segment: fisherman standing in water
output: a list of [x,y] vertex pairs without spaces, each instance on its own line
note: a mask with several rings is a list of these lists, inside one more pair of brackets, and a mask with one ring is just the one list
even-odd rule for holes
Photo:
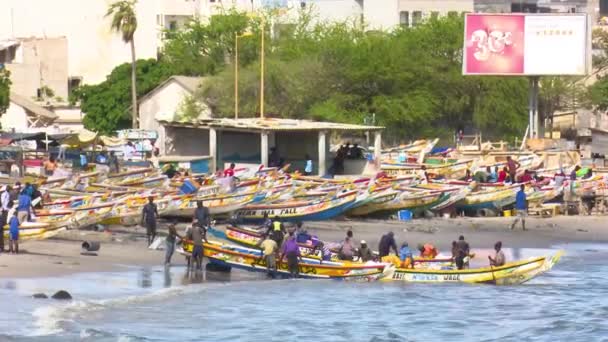
[[146,227],[147,236],[148,240],[148,246],[150,246],[154,240],[156,236],[156,229],[158,214],[157,206],[154,202],[154,199],[151,195],[148,199],[148,203],[143,207],[141,223]]
[[469,258],[470,249],[469,245],[465,240],[464,236],[461,235],[455,247],[456,253],[455,262],[458,269],[461,270],[464,268],[468,268],[468,261],[464,260]]

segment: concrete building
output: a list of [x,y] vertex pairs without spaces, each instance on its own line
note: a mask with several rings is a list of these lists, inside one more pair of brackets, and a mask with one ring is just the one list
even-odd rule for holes
[[[600,10],[601,0],[475,0],[475,12],[502,13],[520,12],[539,13],[586,13],[590,15],[592,22],[596,23],[600,16]],[[608,13],[608,7],[604,10]]]
[[[200,85],[203,78],[198,77],[172,76],[147,94],[139,99],[139,118],[140,128],[146,130],[153,130],[159,133],[158,145],[161,154],[194,155],[198,148],[197,146],[184,145],[180,148],[176,148],[171,139],[166,143],[166,133],[164,127],[159,124],[159,120],[169,122],[180,121],[180,107],[188,96],[192,96],[196,90]],[[207,105],[198,102],[198,106],[202,111],[199,118],[206,118],[210,116],[211,112]],[[176,137],[179,138],[199,140],[194,136],[190,136],[188,129],[181,132],[177,132]]]
[[319,20],[334,20],[338,21],[351,20],[364,21],[370,29],[391,29],[399,25],[410,27],[414,26],[426,18],[434,16],[458,15],[464,12],[472,12],[474,8],[474,0],[306,0],[304,1],[290,1],[288,7],[293,9],[297,8],[298,2],[304,7],[311,7],[317,14]]
[[0,41],[0,63],[11,72],[11,91],[26,97],[41,97],[41,92],[44,86],[54,93],[53,97],[61,98],[65,101],[68,96],[68,71],[67,40],[64,36],[55,38],[23,38]]
[[[333,123],[303,120],[267,118],[263,119],[255,118],[230,119],[226,118],[209,118],[190,122],[168,121],[159,121],[166,135],[165,148],[168,154],[180,154],[188,156],[210,156],[209,170],[213,170],[217,167],[223,168],[225,164],[233,162],[237,164],[254,166],[261,165],[268,165],[270,149],[274,147],[287,164],[291,164],[292,169],[303,169],[305,153],[309,155],[314,161],[314,172],[324,176],[330,166],[329,138],[332,133],[347,132],[374,132],[375,160],[380,160],[381,144],[381,132],[384,127]],[[362,169],[356,173],[361,173]]]

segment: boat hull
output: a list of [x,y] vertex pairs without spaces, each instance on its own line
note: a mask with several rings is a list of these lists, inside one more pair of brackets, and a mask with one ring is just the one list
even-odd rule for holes
[[525,260],[506,264],[500,267],[490,267],[478,269],[454,270],[438,270],[416,269],[409,269],[397,268],[390,280],[418,283],[479,283],[501,285],[516,285],[526,282],[543,273],[550,270],[559,260],[563,253],[561,251],[552,256],[532,258]]
[[[389,263],[370,263],[364,264],[360,263],[338,262],[327,261],[321,262],[319,260],[307,258],[302,258],[299,264],[299,277],[303,278],[318,279],[334,279],[354,281],[373,281],[392,276],[395,267]],[[242,247],[227,245],[223,245],[216,243],[204,243],[204,256],[208,258],[210,262],[218,264],[255,272],[267,272],[265,259],[261,257],[261,251]],[[277,261],[277,268],[276,275],[286,277],[290,275],[285,261],[281,262]],[[187,255],[192,252],[192,245],[186,242],[183,247],[183,253]]]
[[245,221],[252,222],[262,222],[266,213],[269,217],[279,216],[282,221],[292,222],[301,221],[313,221],[326,220],[340,215],[350,208],[356,199],[356,194],[348,196],[326,200],[308,202],[304,205],[300,206],[293,206],[288,203],[284,205],[271,205],[267,206],[263,205],[248,206],[236,212],[239,217]]

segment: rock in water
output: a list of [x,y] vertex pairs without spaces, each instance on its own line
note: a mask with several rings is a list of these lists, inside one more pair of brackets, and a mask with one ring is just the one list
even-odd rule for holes
[[32,295],[33,298],[40,299],[46,299],[49,297],[46,294],[42,293],[36,293]]
[[71,300],[72,298],[72,297],[67,291],[61,290],[57,292],[50,298],[52,298],[58,300]]

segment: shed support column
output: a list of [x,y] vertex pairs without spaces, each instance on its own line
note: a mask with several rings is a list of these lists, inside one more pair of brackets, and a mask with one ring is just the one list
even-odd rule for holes
[[209,152],[210,160],[209,171],[212,175],[217,169],[217,133],[215,129],[211,128],[209,130]]
[[323,176],[327,173],[326,166],[326,132],[322,131],[319,131],[318,136],[318,172],[319,176]]
[[261,142],[260,146],[261,158],[261,164],[265,166],[263,167],[268,167],[268,157],[269,148],[268,143],[269,137],[268,132],[261,132]]
[[374,132],[374,161],[375,165],[378,169],[379,170],[381,166],[381,131],[378,131]]

